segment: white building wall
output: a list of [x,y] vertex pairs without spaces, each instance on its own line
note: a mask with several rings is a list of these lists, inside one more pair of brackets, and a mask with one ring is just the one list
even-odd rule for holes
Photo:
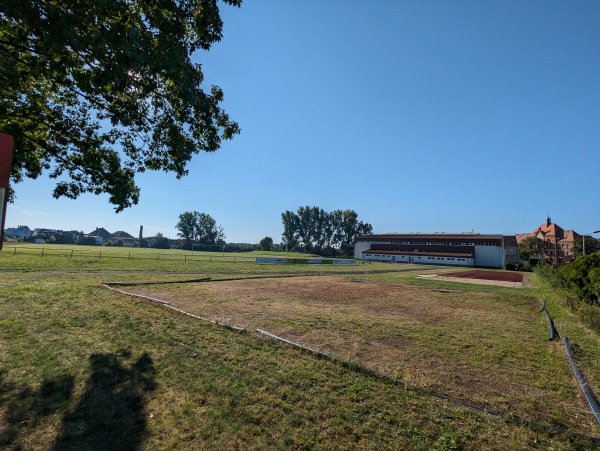
[[475,245],[475,266],[482,266],[498,268],[502,268],[504,264],[504,249],[500,246],[493,246]]
[[420,256],[379,254],[375,252],[372,254],[364,254],[364,261],[377,261],[401,263],[429,264],[461,266],[474,266],[474,258],[442,257]]
[[354,250],[354,258],[358,260],[362,260],[363,258],[363,251],[368,250],[371,248],[371,243],[357,242],[359,243],[355,243]]

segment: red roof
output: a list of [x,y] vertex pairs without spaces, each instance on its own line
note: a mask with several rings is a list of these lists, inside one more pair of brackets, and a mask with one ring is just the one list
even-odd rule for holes
[[529,233],[516,234],[517,241],[520,242],[525,238],[530,237],[537,237],[546,241],[554,242],[557,241],[574,242],[575,239],[581,236],[573,230],[565,230],[548,220]]

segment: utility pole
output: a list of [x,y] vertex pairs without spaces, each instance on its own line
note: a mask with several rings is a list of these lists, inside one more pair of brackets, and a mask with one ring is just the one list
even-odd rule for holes
[[[586,234],[584,234],[582,235],[583,245],[583,256],[585,256],[585,238]],[[589,235],[591,236],[593,234],[600,233],[600,230],[592,232]]]

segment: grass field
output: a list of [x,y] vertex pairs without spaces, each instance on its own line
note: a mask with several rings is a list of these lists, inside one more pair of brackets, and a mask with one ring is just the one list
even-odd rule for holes
[[[378,264],[347,267],[267,266],[219,261],[201,261],[191,264],[156,260],[98,259],[11,253],[9,248],[0,253],[0,290],[0,447],[12,449],[398,449],[595,449],[591,441],[520,424],[509,415],[582,434],[600,436],[569,372],[562,348],[548,341],[544,317],[539,312],[539,295],[550,295],[543,286],[518,289],[419,279],[415,275],[456,271],[450,268]],[[598,380],[598,338],[580,326],[555,297],[547,300],[560,328],[568,331],[592,387]],[[187,311],[248,328],[243,334],[173,312],[158,304],[126,296],[101,288],[101,281],[177,281],[210,276],[213,282],[130,286],[127,290],[160,297]],[[340,360],[330,361],[263,338],[252,331],[255,326],[336,355]],[[499,418],[432,395],[428,391],[507,415]],[[373,372],[342,364],[345,360],[365,367]],[[379,375],[403,380],[407,388]]]

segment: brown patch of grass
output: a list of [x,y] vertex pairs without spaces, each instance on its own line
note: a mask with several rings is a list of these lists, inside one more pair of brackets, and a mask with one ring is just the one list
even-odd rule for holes
[[356,283],[336,277],[297,277],[281,279],[256,279],[158,286],[139,287],[135,291],[170,301],[177,308],[222,322],[253,329],[260,328],[285,338],[366,366],[380,373],[403,380],[411,386],[433,390],[486,408],[588,433],[597,433],[598,428],[591,417],[580,413],[586,409],[573,384],[561,350],[547,344],[545,325],[537,300],[528,297],[490,292],[444,292],[392,283]]

